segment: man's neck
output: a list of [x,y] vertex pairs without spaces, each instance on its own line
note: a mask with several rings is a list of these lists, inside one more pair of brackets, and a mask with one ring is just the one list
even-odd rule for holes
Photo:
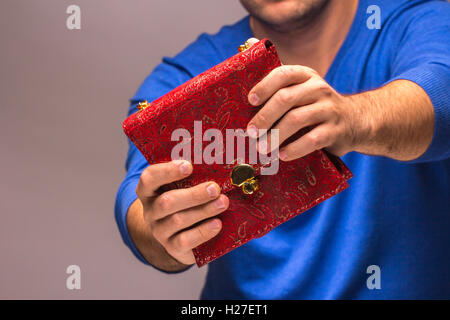
[[283,64],[296,65],[304,65],[316,70],[323,77],[325,76],[339,50],[347,36],[355,16],[358,5],[358,0],[348,0],[344,1],[331,1],[317,19],[309,24],[297,30],[287,33],[281,33],[274,30],[269,26],[250,16],[250,26],[255,37],[260,39],[264,38],[268,38],[276,45],[278,53]]

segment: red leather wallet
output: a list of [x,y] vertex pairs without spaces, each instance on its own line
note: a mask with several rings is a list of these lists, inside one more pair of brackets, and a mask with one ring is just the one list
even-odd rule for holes
[[[302,158],[287,162],[280,161],[278,172],[273,175],[261,175],[261,168],[265,165],[258,162],[254,164],[242,163],[243,159],[236,159],[231,163],[193,163],[194,169],[192,175],[180,181],[165,186],[163,190],[189,187],[207,181],[216,181],[230,200],[230,207],[218,216],[222,222],[222,230],[217,236],[192,250],[198,266],[202,266],[253,239],[264,235],[277,226],[349,187],[347,182],[353,175],[341,159],[322,150],[318,150]],[[263,39],[248,49],[237,54],[216,66],[202,73],[153,102],[139,104],[140,110],[126,119],[123,125],[125,133],[142,153],[150,164],[172,161],[171,152],[180,140],[172,141],[172,133],[177,129],[185,129],[185,133],[193,137],[189,142],[195,154],[199,154],[209,141],[195,141],[194,121],[201,121],[203,133],[209,129],[219,129],[225,138],[227,129],[245,129],[249,121],[260,108],[249,105],[247,97],[249,90],[275,68],[281,65],[274,45],[268,39]],[[236,182],[231,179],[233,174],[242,181]],[[253,183],[256,179],[258,188]]]

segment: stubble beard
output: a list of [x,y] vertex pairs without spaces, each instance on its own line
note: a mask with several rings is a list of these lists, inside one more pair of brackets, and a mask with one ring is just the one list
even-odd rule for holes
[[282,18],[277,17],[264,13],[263,7],[252,0],[240,0],[241,3],[253,18],[266,27],[278,33],[294,33],[311,25],[320,18],[320,17],[325,11],[331,0],[304,0],[302,5],[295,9],[298,9]]

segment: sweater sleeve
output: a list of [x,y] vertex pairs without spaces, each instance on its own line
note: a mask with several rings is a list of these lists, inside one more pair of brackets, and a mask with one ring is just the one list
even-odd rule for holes
[[424,4],[411,13],[414,18],[410,19],[407,24],[403,26],[403,33],[392,62],[392,73],[393,77],[389,82],[401,79],[412,81],[422,87],[429,97],[434,107],[435,117],[434,131],[432,141],[426,152],[418,158],[407,162],[416,163],[444,160],[450,157],[450,38],[450,4],[446,2],[436,2]]

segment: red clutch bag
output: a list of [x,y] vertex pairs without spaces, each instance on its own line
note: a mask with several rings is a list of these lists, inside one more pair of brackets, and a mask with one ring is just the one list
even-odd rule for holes
[[[189,148],[183,150],[182,157],[193,162],[193,174],[185,179],[165,186],[164,190],[189,187],[207,181],[216,181],[230,200],[229,209],[219,215],[222,222],[222,231],[215,237],[192,250],[198,266],[202,266],[253,239],[264,235],[277,226],[349,187],[347,180],[353,176],[351,172],[339,158],[320,149],[302,158],[287,162],[279,161],[277,174],[263,175],[261,170],[271,165],[260,161],[250,164],[250,147],[245,153],[245,157],[238,157],[238,144],[228,150],[233,154],[228,161],[208,163],[202,162],[194,158],[201,157],[213,140],[208,134],[208,129],[215,129],[215,143],[221,133],[222,138],[227,137],[227,129],[242,133],[259,108],[250,105],[247,98],[249,90],[275,68],[281,65],[275,48],[270,41],[264,39],[243,52],[237,54],[218,65],[197,76],[158,99],[150,103],[145,102],[139,105],[140,110],[126,119],[123,125],[125,133],[142,153],[150,164],[171,161],[173,151],[181,146]],[[212,153],[218,158],[223,155],[216,150]],[[180,146],[180,137],[187,138]],[[176,140],[172,134],[178,132]]]

